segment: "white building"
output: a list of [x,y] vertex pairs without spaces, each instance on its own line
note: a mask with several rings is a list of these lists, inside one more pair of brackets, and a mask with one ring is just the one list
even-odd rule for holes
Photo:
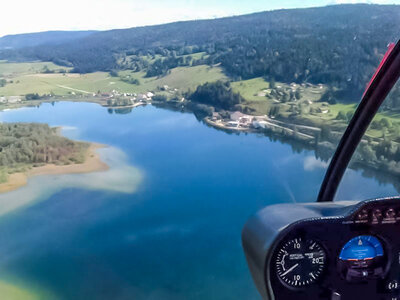
[[254,120],[252,124],[253,127],[257,129],[261,128],[265,129],[268,125],[268,122],[261,120]]
[[227,123],[227,127],[236,128],[240,127],[239,126],[239,123],[236,121],[230,121]]

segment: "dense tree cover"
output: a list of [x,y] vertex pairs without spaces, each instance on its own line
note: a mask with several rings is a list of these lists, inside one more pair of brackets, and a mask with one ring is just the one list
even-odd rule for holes
[[28,33],[26,34],[8,35],[0,38],[0,49],[5,48],[22,48],[31,46],[46,45],[51,45],[64,43],[68,41],[76,40],[88,36],[96,31],[46,31],[48,32]]
[[269,79],[286,82],[297,82],[326,83],[346,92],[340,96],[352,94],[359,96],[382,56],[388,43],[397,39],[400,22],[400,6],[358,5],[341,5],[318,8],[272,11],[242,16],[210,20],[183,22],[94,33],[81,39],[60,45],[25,48],[19,51],[3,50],[0,58],[15,59],[31,59],[50,60],[63,65],[73,65],[75,72],[107,71],[132,65],[126,58],[127,55],[154,53],[167,57],[151,64],[137,57],[132,66],[135,70],[149,67],[147,76],[162,75],[170,68],[186,62],[182,62],[175,56],[205,51],[209,55],[202,62],[210,64],[221,63],[227,73],[236,79],[243,79],[264,76]]
[[120,80],[130,84],[139,85],[140,85],[140,80],[136,78],[134,78],[129,75],[125,76],[120,76]]
[[148,77],[150,77],[162,75],[166,75],[170,69],[180,66],[188,66],[189,62],[185,59],[182,57],[176,57],[172,56],[164,59],[158,59],[148,67],[146,75]]
[[154,95],[152,98],[153,101],[164,102],[166,102],[168,99],[166,95],[160,94],[156,94],[158,95]]
[[399,110],[400,108],[400,83],[397,83],[387,98],[384,102],[382,106],[382,109],[385,110]]
[[298,87],[297,89],[284,87],[276,87],[274,83],[270,86],[270,92],[266,94],[267,98],[279,101],[285,103],[291,101],[301,100],[302,96],[300,89]]
[[115,98],[113,99],[108,99],[107,102],[107,106],[111,107],[128,106],[132,105],[133,103],[134,102],[130,99],[128,98]]
[[233,92],[229,82],[216,81],[218,82],[206,83],[198,87],[194,93],[193,93],[186,96],[192,101],[217,107],[225,109],[232,109],[236,105],[244,102],[243,97],[239,94]]
[[25,99],[28,100],[39,100],[43,98],[42,96],[41,96],[37,93],[29,93],[25,95]]
[[61,164],[81,163],[85,160],[85,155],[88,144],[80,142],[76,142],[68,139],[57,134],[56,129],[50,127],[46,124],[26,123],[0,123],[0,170],[4,171],[5,169],[9,172],[13,172],[17,168],[24,167],[29,167],[33,165],[50,163]]

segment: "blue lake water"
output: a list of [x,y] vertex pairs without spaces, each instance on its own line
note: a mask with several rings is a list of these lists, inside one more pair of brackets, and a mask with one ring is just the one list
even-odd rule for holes
[[[228,134],[205,126],[192,115],[155,108],[151,106],[136,108],[131,114],[110,114],[106,109],[95,104],[63,102],[53,105],[45,104],[37,108],[24,108],[0,113],[0,121],[13,122],[41,122],[63,127],[63,134],[71,138],[108,144],[112,150],[103,149],[99,152],[112,166],[110,173],[97,176],[65,175],[55,178],[40,176],[30,180],[28,186],[15,193],[3,194],[0,209],[11,202],[26,199],[19,208],[5,209],[0,219],[0,279],[47,291],[52,298],[65,299],[258,299],[258,295],[252,283],[241,247],[241,229],[247,218],[266,205],[274,203],[314,201],[325,171],[326,163],[316,160],[312,151],[294,151],[290,145],[271,141],[266,137],[253,134]],[[349,170],[338,194],[339,199],[351,200],[398,194],[391,184],[379,184],[377,180],[363,177],[361,172]]]

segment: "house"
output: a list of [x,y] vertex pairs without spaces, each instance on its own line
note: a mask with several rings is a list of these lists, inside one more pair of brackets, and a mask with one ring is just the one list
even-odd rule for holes
[[230,119],[233,121],[239,121],[240,118],[246,115],[244,115],[244,114],[238,111],[235,112],[230,114]]
[[7,101],[6,97],[0,97],[0,103],[6,103]]
[[151,92],[149,92],[146,94],[147,98],[151,98],[155,95]]
[[254,120],[252,123],[252,126],[257,129],[261,128],[265,129],[268,125],[268,122],[266,121],[260,120],[262,121],[258,120]]
[[236,121],[229,121],[226,126],[232,128],[237,128],[239,127],[239,123]]
[[213,112],[211,119],[213,121],[217,121],[222,119],[219,113],[217,112]]
[[329,112],[329,109],[325,108],[318,108],[317,111],[319,113],[325,114]]
[[143,94],[138,94],[137,97],[138,100],[147,100],[147,96]]
[[21,102],[21,98],[18,96],[10,96],[8,99],[8,103],[16,103]]
[[254,118],[254,117],[246,115],[243,116],[239,118],[239,123],[242,125],[249,126],[252,122]]

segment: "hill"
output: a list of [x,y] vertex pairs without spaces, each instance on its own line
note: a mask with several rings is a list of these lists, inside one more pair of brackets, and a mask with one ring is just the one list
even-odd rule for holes
[[[93,33],[85,37],[58,45],[30,47],[16,50],[0,50],[0,58],[11,60],[41,60],[74,67],[74,72],[84,73],[96,71],[109,71],[115,69],[128,69],[139,71],[145,68],[149,76],[165,75],[170,69],[180,66],[196,64],[221,64],[226,74],[234,80],[249,79],[259,77],[288,83],[297,82],[323,83],[334,87],[341,99],[348,98],[358,98],[386,49],[387,44],[398,39],[400,24],[400,6],[388,5],[341,5],[318,8],[280,10],[219,19],[183,22]],[[183,55],[191,56],[200,52],[207,54],[201,59],[183,59]],[[147,55],[157,58],[149,62],[142,58]]]
[[41,45],[55,45],[68,42],[86,37],[95,32],[96,31],[46,31],[48,32],[28,33],[26,34],[8,35],[0,38],[0,49],[16,49],[28,47],[33,47]]

